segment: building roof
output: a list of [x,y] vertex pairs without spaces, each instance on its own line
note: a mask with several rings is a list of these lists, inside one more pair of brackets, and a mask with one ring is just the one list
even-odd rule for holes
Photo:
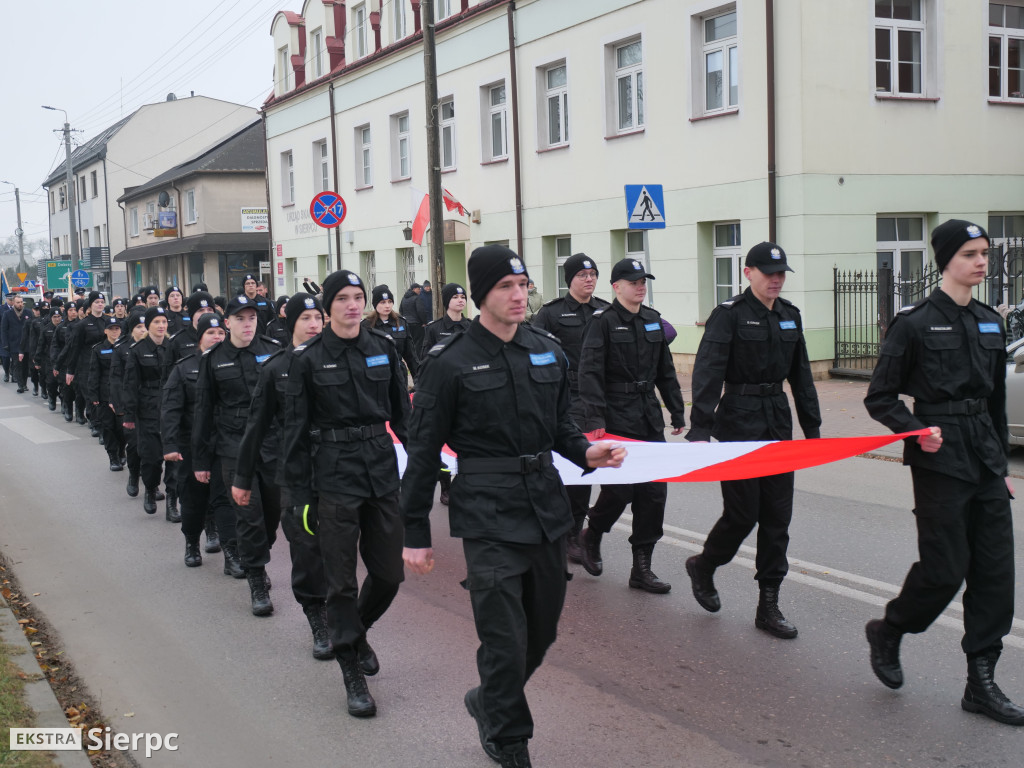
[[[84,165],[93,160],[105,156],[107,143],[134,115],[133,113],[109,126],[94,137],[74,150],[71,156],[71,166],[73,170]],[[67,164],[66,159],[42,182],[41,187],[48,187],[57,182],[64,181],[67,175]]]
[[111,261],[121,263],[145,260],[166,256],[214,251],[270,251],[270,235],[265,232],[236,233],[214,233],[182,238],[168,238],[162,241],[128,248],[114,256]]
[[142,196],[167,186],[177,180],[199,173],[266,173],[265,140],[265,132],[262,120],[258,119],[252,123],[188,160],[155,177],[144,184],[126,189],[125,194],[118,198],[118,203]]

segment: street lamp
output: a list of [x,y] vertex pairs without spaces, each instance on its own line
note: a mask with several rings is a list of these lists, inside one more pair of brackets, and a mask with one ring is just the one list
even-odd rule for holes
[[42,104],[42,108],[53,111],[61,111],[65,117],[63,131],[66,155],[66,175],[67,195],[66,200],[68,204],[70,228],[71,258],[71,272],[77,271],[78,267],[79,244],[75,211],[75,189],[71,159],[71,147],[70,136],[71,132],[66,110]]
[[398,223],[402,223],[406,225],[402,231],[405,241],[411,241],[412,237],[412,230],[410,226],[411,221],[401,221]]

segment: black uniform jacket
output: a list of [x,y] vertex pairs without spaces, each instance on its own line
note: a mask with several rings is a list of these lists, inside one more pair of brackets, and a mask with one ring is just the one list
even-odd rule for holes
[[[938,452],[925,454],[915,438],[905,440],[904,463],[971,481],[979,481],[982,464],[999,476],[1007,474],[1008,432],[1005,404],[1005,334],[1001,317],[991,308],[972,299],[966,307],[959,306],[939,288],[926,299],[899,312],[888,331],[864,403],[871,416],[897,433],[939,425],[943,442]],[[926,404],[934,405],[980,399],[984,406],[979,412],[954,415],[933,415]],[[915,408],[924,407],[930,414],[915,415],[899,397],[900,393],[915,397]]]
[[[289,374],[288,393],[282,443],[284,474],[293,504],[308,503],[314,490],[322,496],[336,494],[365,498],[380,497],[399,490],[399,476],[393,440],[382,428],[387,421],[396,436],[406,447],[409,412],[409,397],[398,354],[393,342],[383,334],[360,325],[358,336],[351,340],[340,339],[328,325],[320,335],[294,349]],[[313,457],[311,430],[319,430],[320,442]]]
[[98,402],[104,407],[111,402],[110,381],[110,372],[114,354],[114,346],[107,338],[93,346],[90,352],[92,358],[83,382],[83,394],[88,402]]
[[58,326],[52,338],[49,357],[53,368],[58,370],[61,375],[67,372],[66,367],[69,347],[68,342],[76,323],[81,322],[77,319],[73,321],[65,319]]
[[160,415],[160,425],[162,445],[164,454],[177,453],[188,455],[191,450],[191,441],[196,390],[201,358],[199,354],[192,354],[183,358],[173,365],[163,388]]
[[110,396],[110,402],[113,406],[116,414],[122,417],[125,412],[124,378],[128,357],[131,347],[135,343],[131,336],[126,336],[118,340],[113,349],[113,357],[109,374]]
[[90,352],[95,345],[105,339],[106,317],[95,318],[91,313],[76,322],[67,341],[67,345],[65,373],[73,375],[86,375]]
[[363,322],[366,327],[374,329],[383,333],[392,339],[400,356],[405,362],[411,375],[415,377],[418,371],[419,362],[413,345],[413,341],[405,318],[400,316],[385,323],[380,320],[379,315],[367,318]]
[[194,355],[198,358],[200,355],[198,343],[199,339],[197,331],[189,324],[171,337],[170,345],[171,353],[171,360],[172,364],[176,363],[187,356]]
[[194,471],[211,471],[215,456],[234,458],[238,456],[238,449],[245,427],[252,395],[259,377],[260,367],[281,347],[267,336],[255,336],[247,347],[234,347],[229,338],[212,346],[201,357],[197,386],[192,441],[192,456]]
[[282,469],[285,463],[278,460],[280,439],[285,412],[293,346],[277,351],[263,365],[251,400],[248,420],[240,446],[233,484],[240,489],[251,490],[253,478],[261,459],[275,462],[274,484],[281,488],[287,485]]
[[637,314],[632,314],[616,300],[608,308],[595,312],[584,336],[579,372],[580,392],[584,413],[584,428],[587,432],[601,427],[614,434],[642,439],[661,438],[665,426],[660,403],[655,393],[656,388],[670,413],[672,426],[678,428],[685,426],[684,403],[658,311],[642,305]]
[[[406,546],[416,548],[432,546],[429,520],[442,446],[447,443],[461,461],[483,458],[513,459],[554,450],[585,470],[589,444],[570,417],[565,357],[556,339],[545,331],[523,324],[507,344],[474,320],[469,329],[435,345],[424,359],[413,405],[408,464],[403,480],[401,508],[406,530]],[[556,540],[573,527],[567,496],[556,469],[549,465],[528,473],[457,473],[450,494],[449,519],[451,536],[530,544]]]
[[[806,438],[820,438],[820,410],[807,353],[799,309],[779,296],[770,310],[748,289],[716,307],[707,321],[694,363],[692,382],[691,428],[686,436],[689,441],[706,441],[713,437],[722,441],[792,440],[792,417],[787,396],[780,386],[784,380],[790,383],[800,425]],[[764,383],[769,394],[754,394],[723,391],[723,384],[758,387]]]
[[47,318],[46,322],[41,328],[33,356],[34,362],[45,372],[53,367],[50,362],[50,351],[54,336],[58,326],[54,325],[51,318]]
[[146,337],[130,346],[125,364],[122,394],[126,422],[137,423],[141,420],[158,424],[159,420],[161,392],[170,370],[170,350],[167,341],[158,345],[150,337]]
[[421,357],[425,356],[433,346],[457,333],[461,333],[469,328],[471,321],[464,317],[454,322],[446,313],[441,317],[424,326],[423,343],[421,347]]

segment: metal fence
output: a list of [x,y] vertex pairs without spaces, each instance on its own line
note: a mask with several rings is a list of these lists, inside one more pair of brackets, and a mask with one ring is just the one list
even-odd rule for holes
[[[923,271],[905,274],[883,267],[875,271],[834,269],[834,358],[831,372],[837,375],[870,376],[877,360],[881,343],[897,311],[924,298],[939,285],[941,276],[934,264],[928,264]],[[1012,238],[990,249],[989,276],[973,290],[975,298],[991,306],[1006,304],[1012,308],[1007,317],[1008,336],[1013,339],[1024,337],[1024,238]]]

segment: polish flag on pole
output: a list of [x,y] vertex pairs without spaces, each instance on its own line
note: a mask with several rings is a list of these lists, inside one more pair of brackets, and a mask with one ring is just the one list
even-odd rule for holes
[[[412,190],[413,198],[413,208],[417,209],[412,224],[412,241],[418,245],[422,245],[425,233],[430,224],[429,195],[416,189]],[[442,199],[446,208],[450,212],[457,210],[460,215],[464,216],[468,215],[466,207],[446,189],[442,189]]]

